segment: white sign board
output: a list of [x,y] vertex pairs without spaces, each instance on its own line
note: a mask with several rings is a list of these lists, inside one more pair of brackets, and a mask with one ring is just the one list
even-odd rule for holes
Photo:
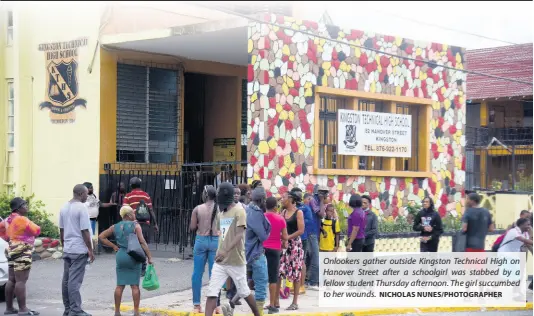
[[412,119],[411,115],[348,110],[338,110],[338,154],[343,155],[363,156],[394,157],[410,158],[412,151],[411,145],[412,135]]

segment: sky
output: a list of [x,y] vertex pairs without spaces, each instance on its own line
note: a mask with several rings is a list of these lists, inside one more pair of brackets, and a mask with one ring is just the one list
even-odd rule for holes
[[400,2],[382,1],[370,1],[328,2],[301,2],[306,5],[297,4],[302,18],[314,20],[318,20],[326,9],[333,22],[337,26],[376,32],[382,34],[405,37],[416,40],[429,41],[464,47],[468,49],[484,48],[533,42],[534,2],[504,1],[500,2],[448,1],[428,1],[422,2],[404,1]]

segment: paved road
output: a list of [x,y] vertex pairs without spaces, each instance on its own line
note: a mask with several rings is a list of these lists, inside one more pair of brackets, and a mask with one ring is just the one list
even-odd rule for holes
[[443,313],[438,313],[416,314],[406,314],[386,315],[389,316],[406,316],[413,315],[436,316],[504,316],[502,315],[511,316],[532,316],[532,311],[489,311],[485,312],[465,312]]
[[[61,288],[61,283],[64,263],[60,260],[46,260],[34,262],[27,288],[28,304],[31,308],[41,311],[42,316],[59,316],[63,311]],[[104,254],[97,256],[95,261],[87,271],[82,289],[82,295],[84,307],[87,311],[92,310],[94,316],[110,316],[110,311],[104,311],[113,306],[113,295],[116,280],[115,271],[115,255]],[[160,282],[160,289],[152,292],[142,291],[142,298],[146,298],[186,289],[191,288],[191,278],[193,267],[192,260],[179,260],[171,258],[155,258],[155,266]],[[131,301],[131,291],[127,288],[124,293],[123,301]],[[0,307],[0,315],[5,309],[5,303],[1,302]],[[206,272],[204,279],[207,283],[208,276]]]

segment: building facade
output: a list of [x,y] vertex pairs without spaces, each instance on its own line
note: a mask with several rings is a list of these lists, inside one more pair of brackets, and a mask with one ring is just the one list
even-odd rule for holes
[[[234,170],[243,171],[239,181],[261,180],[269,193],[277,196],[297,186],[312,193],[317,184],[328,185],[334,200],[347,200],[351,193],[367,193],[372,197],[374,210],[387,218],[396,218],[411,201],[419,204],[426,195],[433,199],[441,215],[461,212],[464,202],[466,98],[465,50],[461,48],[342,28],[275,14],[255,13],[248,19],[212,9],[193,7],[177,3],[163,9],[128,5],[101,8],[92,6],[67,14],[60,22],[43,16],[44,6],[9,8],[2,9],[2,33],[13,36],[3,36],[0,72],[5,80],[1,93],[0,110],[6,122],[14,122],[14,129],[6,123],[0,142],[6,153],[0,157],[3,190],[24,185],[42,199],[53,214],[70,197],[73,184],[90,180],[105,199],[103,186],[114,186],[135,174],[149,178],[156,202],[162,204],[162,214],[171,209],[183,209],[173,199],[184,199],[183,189],[199,179],[183,177],[184,165],[199,171],[192,163],[235,162]],[[400,118],[408,119],[403,137],[388,137],[394,148],[401,148],[404,154],[398,155],[386,145],[381,156],[338,155],[340,137],[338,110],[374,113],[377,120]]]
[[533,61],[532,56],[533,52],[532,43],[526,44],[473,50],[467,51],[466,55],[469,60],[471,70],[490,74],[498,78],[475,75],[470,75],[468,83],[469,99],[467,110],[468,121],[467,128],[467,134],[468,145],[466,149],[468,178],[467,189],[473,189],[477,188],[498,191],[517,191],[532,194],[532,170],[533,152],[532,148],[533,130],[533,85],[532,77]]

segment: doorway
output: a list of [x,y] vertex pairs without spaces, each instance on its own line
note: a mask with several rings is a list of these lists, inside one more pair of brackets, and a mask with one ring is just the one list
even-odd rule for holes
[[207,76],[195,73],[184,73],[184,144],[183,151],[184,163],[200,163],[205,161],[204,152],[204,128],[206,100],[206,92]]

